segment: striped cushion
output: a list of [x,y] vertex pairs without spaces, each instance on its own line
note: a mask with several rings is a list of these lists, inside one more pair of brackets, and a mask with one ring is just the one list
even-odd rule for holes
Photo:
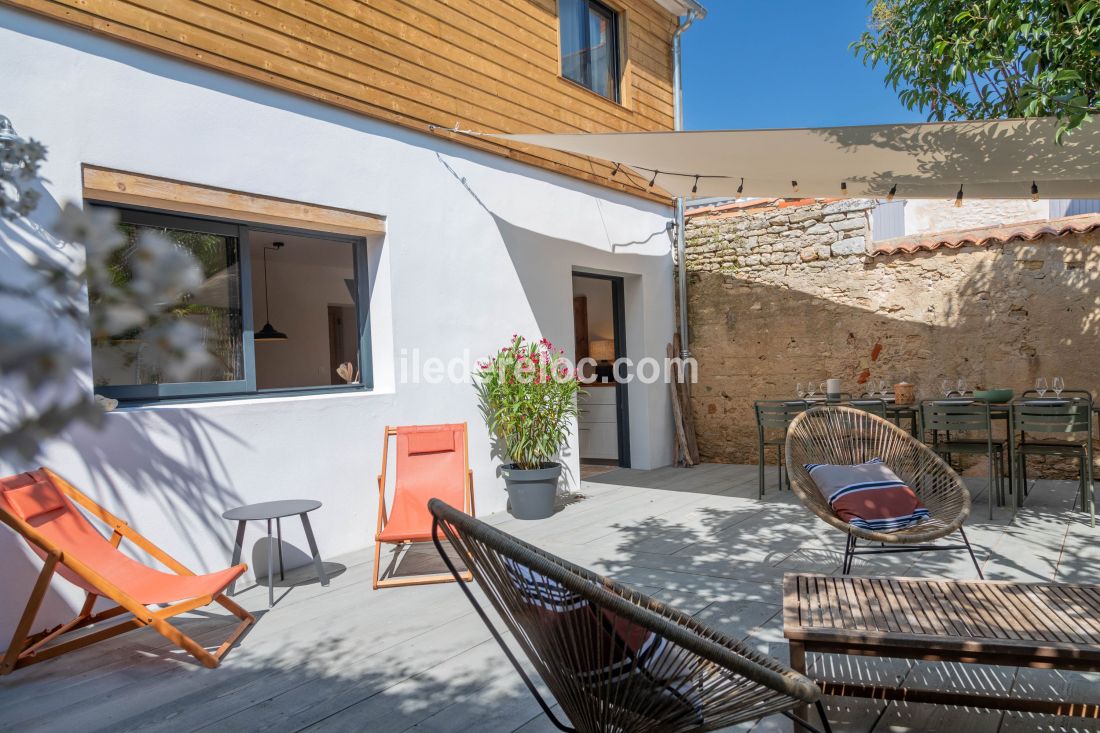
[[515,584],[527,609],[524,632],[544,648],[561,650],[560,659],[586,692],[607,704],[613,704],[646,720],[650,710],[661,709],[671,718],[697,726],[703,723],[700,692],[685,672],[690,655],[642,626],[594,604],[555,581],[509,558],[501,559],[511,582]]
[[928,518],[929,514],[912,489],[877,457],[865,463],[856,465],[805,464],[809,474],[838,517],[855,527],[872,531],[890,531],[906,528]]

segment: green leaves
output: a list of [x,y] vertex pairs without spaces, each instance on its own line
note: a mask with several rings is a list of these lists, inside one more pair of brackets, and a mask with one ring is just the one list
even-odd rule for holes
[[885,80],[908,108],[926,112],[930,120],[973,119],[1055,116],[1061,121],[1056,141],[1100,111],[1100,0],[873,0],[869,30],[850,46],[867,66],[886,65]]
[[508,460],[519,469],[534,469],[551,460],[567,442],[572,421],[578,413],[576,397],[580,389],[575,374],[564,358],[562,350],[556,352],[549,341],[528,342],[522,336],[514,336],[511,344],[480,364],[475,381],[487,427],[496,437]]

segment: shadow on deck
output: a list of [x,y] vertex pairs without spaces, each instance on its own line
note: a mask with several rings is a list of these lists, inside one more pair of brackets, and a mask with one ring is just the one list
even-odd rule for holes
[[[237,598],[260,618],[253,630],[217,670],[201,669],[148,633],[138,631],[0,679],[0,730],[41,731],[315,730],[320,731],[546,731],[552,728],[453,584],[371,591],[370,553],[365,551],[335,559],[348,569],[326,588],[314,583],[308,567],[289,572],[286,594],[274,610],[266,611],[266,587],[253,587]],[[756,467],[705,465],[690,469],[618,470],[585,480],[581,498],[545,521],[523,522],[501,513],[485,519],[521,538],[650,593],[782,660],[788,656],[782,633],[779,581],[786,570],[837,572],[843,537],[804,511],[789,493],[770,485],[764,502],[756,499]],[[1039,481],[1021,513],[999,508],[990,522],[977,510],[966,527],[988,578],[1100,582],[1100,535],[1073,506],[1075,483]],[[831,677],[1025,694],[1086,696],[1100,687],[1100,675],[821,656],[810,663]],[[830,714],[838,731],[1100,731],[1100,721],[830,698]],[[965,553],[860,558],[854,573],[972,578],[975,573]],[[202,642],[219,640],[229,619],[194,613],[181,624]],[[786,719],[772,718],[734,730],[790,730]],[[977,507],[985,500],[981,480],[969,480]],[[432,554],[419,547],[416,562],[431,565]]]

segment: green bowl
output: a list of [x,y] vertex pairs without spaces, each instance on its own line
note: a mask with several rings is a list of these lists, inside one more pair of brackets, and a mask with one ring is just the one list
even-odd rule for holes
[[1010,401],[1014,395],[1014,391],[1011,389],[999,388],[1001,389],[978,390],[973,393],[974,398],[985,400],[992,403],[1005,403]]

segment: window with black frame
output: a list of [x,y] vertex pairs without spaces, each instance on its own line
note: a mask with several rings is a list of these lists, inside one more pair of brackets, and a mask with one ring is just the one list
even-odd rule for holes
[[[174,304],[165,304],[164,317],[184,319],[198,327],[203,345],[212,358],[185,381],[172,381],[163,359],[168,358],[154,341],[155,334],[136,329],[92,340],[92,368],[95,391],[103,396],[132,400],[220,396],[369,386],[368,332],[365,308],[366,243],[362,240],[145,211],[119,209],[121,230],[130,244],[115,252],[109,267],[116,284],[124,285],[133,271],[134,244],[143,231],[152,230],[191,253],[202,266],[203,284]],[[91,310],[106,306],[93,290],[88,296]]]
[[559,0],[562,70],[563,76],[613,101],[619,101],[620,59],[618,21],[617,13],[605,5],[595,0]]

